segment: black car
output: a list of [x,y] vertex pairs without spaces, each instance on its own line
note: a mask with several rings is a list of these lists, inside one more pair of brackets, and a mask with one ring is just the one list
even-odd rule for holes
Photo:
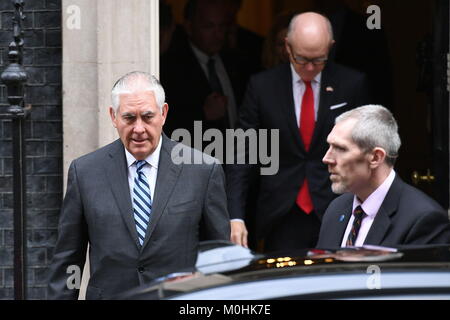
[[450,245],[413,247],[405,248],[391,248],[370,246],[350,248],[341,248],[333,250],[309,249],[292,252],[279,252],[268,255],[255,254],[248,249],[225,242],[206,242],[201,244],[195,271],[172,274],[156,280],[152,283],[121,295],[118,299],[158,299],[181,300],[224,300],[307,299],[450,299]]

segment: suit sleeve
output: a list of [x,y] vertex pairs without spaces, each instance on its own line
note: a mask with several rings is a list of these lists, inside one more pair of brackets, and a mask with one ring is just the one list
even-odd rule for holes
[[[61,300],[78,298],[79,288],[76,283],[81,281],[81,277],[85,261],[86,252],[88,241],[88,236],[87,225],[84,217],[82,201],[78,182],[76,165],[73,161],[69,168],[67,189],[60,215],[58,230],[58,237],[49,271],[48,292],[48,299],[54,299]],[[75,287],[74,289],[69,289],[69,287]],[[79,275],[79,279],[75,278]]]
[[208,184],[204,201],[202,221],[202,233],[205,237],[204,240],[230,240],[230,220],[227,208],[227,197],[225,191],[225,178],[223,170],[220,164],[215,163],[212,168],[209,178]]
[[[234,148],[235,152],[233,164],[227,165],[227,184],[228,208],[231,219],[245,219],[245,211],[248,192],[251,183],[252,171],[255,165],[247,164],[237,164],[239,163],[238,159],[248,159],[249,147],[247,142],[245,145],[244,154],[238,154],[238,148]],[[260,126],[259,119],[259,106],[257,94],[254,78],[253,77],[248,86],[240,113],[238,127],[244,130],[253,129],[258,130]]]

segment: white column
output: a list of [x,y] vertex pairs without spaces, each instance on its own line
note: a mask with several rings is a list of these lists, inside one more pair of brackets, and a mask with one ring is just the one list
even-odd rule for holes
[[[126,73],[138,70],[152,73],[159,78],[159,0],[63,0],[63,106],[63,150],[64,184],[66,188],[68,167],[73,159],[90,152],[115,140],[119,137],[111,124],[108,108],[111,104],[110,95],[111,89],[116,80]],[[90,268],[85,267],[80,295],[83,300]]]

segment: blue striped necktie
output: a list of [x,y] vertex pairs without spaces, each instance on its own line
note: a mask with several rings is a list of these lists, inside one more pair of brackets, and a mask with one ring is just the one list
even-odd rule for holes
[[134,218],[136,225],[139,240],[141,247],[144,241],[147,228],[150,220],[152,207],[152,203],[149,183],[143,171],[142,170],[147,162],[143,160],[135,162],[137,167],[136,174],[134,181],[133,196],[133,202]]

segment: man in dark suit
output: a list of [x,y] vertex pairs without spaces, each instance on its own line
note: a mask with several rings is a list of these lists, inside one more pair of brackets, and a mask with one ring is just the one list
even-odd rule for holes
[[171,106],[171,115],[166,125],[166,132],[170,135],[175,129],[183,128],[194,134],[194,121],[202,121],[203,129],[216,128],[223,132],[227,128],[234,128],[237,120],[237,107],[241,100],[248,77],[247,66],[241,57],[231,52],[225,53],[222,50],[225,44],[228,25],[228,4],[222,0],[188,0],[185,9],[185,38],[179,33],[176,40],[176,50],[170,50],[161,57],[161,82],[166,90],[168,102]]
[[198,152],[170,140],[162,132],[168,111],[163,88],[155,78],[148,74],[140,72],[133,72],[122,77],[115,85],[112,92],[113,107],[109,110],[113,125],[117,128],[120,139],[98,150],[73,161],[69,170],[67,190],[60,217],[58,238],[50,270],[48,293],[49,299],[77,299],[78,289],[69,289],[67,283],[71,268],[76,267],[82,270],[85,262],[86,249],[89,242],[90,279],[86,295],[86,299],[104,299],[149,282],[161,275],[195,267],[200,232],[208,239],[228,240],[230,236],[230,225],[226,205],[224,174],[221,165],[207,155],[201,155],[207,164],[193,164],[180,162],[177,157]]
[[[302,248],[314,246],[317,240],[321,217],[329,203],[335,197],[331,191],[326,167],[321,160],[327,149],[325,140],[333,125],[335,117],[343,112],[367,102],[368,98],[365,75],[351,69],[335,64],[326,64],[328,53],[333,43],[331,25],[324,16],[314,13],[305,13],[293,17],[286,40],[286,46],[290,59],[290,64],[285,64],[257,75],[251,78],[240,114],[240,127],[244,129],[279,129],[279,171],[274,175],[261,176],[255,218],[255,232],[258,239],[265,238],[265,251],[289,248]],[[251,171],[251,165],[233,165],[228,168],[227,177],[227,189],[229,210],[232,221],[232,241],[239,244],[247,245],[247,233],[245,209]]]
[[328,166],[333,191],[341,195],[330,204],[323,218],[319,239],[317,246],[323,248],[333,248],[350,246],[373,245],[391,246],[437,244],[450,244],[450,225],[447,212],[436,202],[422,192],[403,182],[393,169],[401,142],[396,121],[387,109],[378,105],[367,105],[345,113],[336,119],[336,124],[326,140],[330,146],[322,161]]

